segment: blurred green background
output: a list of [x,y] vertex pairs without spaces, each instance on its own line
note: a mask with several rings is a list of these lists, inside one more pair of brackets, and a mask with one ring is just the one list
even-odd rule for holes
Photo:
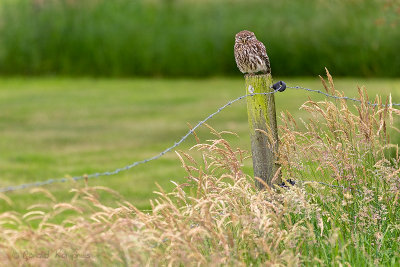
[[201,76],[230,75],[238,74],[233,57],[234,34],[241,30],[247,29],[255,32],[258,39],[265,43],[272,63],[273,74],[302,76],[323,73],[324,66],[337,76],[374,76],[395,77],[400,75],[400,54],[399,1],[379,0],[246,0],[105,0],[2,0],[0,6],[0,75],[46,75],[50,74],[96,76]]

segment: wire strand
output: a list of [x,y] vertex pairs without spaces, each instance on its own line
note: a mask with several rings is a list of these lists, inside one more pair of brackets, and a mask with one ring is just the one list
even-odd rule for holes
[[[344,96],[343,97],[331,95],[320,90],[316,90],[298,86],[289,87],[289,86],[286,88],[298,89],[305,90],[311,92],[313,92],[325,95],[327,97],[335,99],[341,99],[348,100],[360,103],[362,103],[362,101],[358,99],[348,97]],[[365,103],[367,103],[367,104],[371,106],[377,106],[380,104],[372,103],[369,101]],[[400,106],[400,103],[391,103],[392,106]],[[380,105],[383,106],[387,106],[385,105]],[[389,104],[388,106],[390,106]]]
[[[189,136],[195,132],[195,130],[226,108],[238,101],[248,97],[252,97],[258,95],[268,95],[278,93],[278,89],[273,91],[264,93],[252,93],[241,96],[235,99],[228,102],[224,105],[219,108],[214,112],[198,123],[191,129],[181,138],[171,146],[154,156],[140,161],[133,162],[132,164],[110,171],[93,173],[88,175],[75,176],[68,178],[58,178],[48,179],[48,180],[22,184],[13,186],[9,186],[0,188],[0,193],[25,189],[33,187],[37,187],[51,184],[56,183],[64,183],[68,181],[76,181],[84,179],[94,178],[98,178],[98,177],[115,175],[121,172],[129,170],[141,164],[147,163],[151,161],[156,160],[160,158],[167,153],[178,146],[186,140]],[[328,97],[336,99],[340,99],[349,100],[361,103],[361,100],[355,99],[356,98],[334,96],[321,91],[303,87],[298,86],[288,87],[287,88],[306,90],[307,91],[322,94]],[[345,188],[341,186],[327,184],[322,182],[314,181],[307,181],[310,182],[316,182],[320,184],[332,187],[338,187]],[[400,103],[392,103],[391,106],[400,106]],[[368,105],[376,106],[379,104],[373,104],[368,101]]]
[[236,102],[247,97],[251,97],[257,95],[266,95],[275,94],[277,90],[265,93],[253,93],[241,96],[227,103],[221,107],[216,111],[208,116],[191,129],[178,141],[174,143],[174,144],[158,154],[152,157],[139,161],[133,163],[124,167],[113,170],[115,171],[100,172],[94,173],[87,175],[76,176],[69,178],[57,178],[49,179],[45,181],[41,181],[13,186],[4,187],[0,188],[0,193],[19,190],[34,187],[42,186],[51,184],[56,183],[61,183],[66,182],[70,180],[76,181],[84,179],[97,178],[103,176],[108,176],[115,175],[119,173],[133,168],[139,165],[161,158],[162,156],[178,146],[188,138],[196,129],[202,125],[207,121],[212,118],[226,108]]

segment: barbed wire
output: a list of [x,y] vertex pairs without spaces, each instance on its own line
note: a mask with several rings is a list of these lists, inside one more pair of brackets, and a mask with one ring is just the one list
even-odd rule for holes
[[141,161],[137,161],[131,164],[121,168],[115,169],[114,171],[100,172],[87,175],[76,176],[68,178],[61,178],[49,179],[45,181],[41,181],[32,183],[28,183],[19,185],[0,188],[0,193],[19,190],[33,187],[37,187],[51,184],[56,183],[62,183],[66,182],[70,180],[76,181],[84,179],[97,178],[103,176],[108,176],[115,175],[119,173],[133,168],[136,166],[161,158],[162,156],[178,146],[188,138],[195,130],[224,109],[236,102],[247,97],[251,97],[257,95],[267,95],[274,94],[278,91],[276,90],[270,92],[264,93],[253,93],[244,95],[230,101],[221,107],[216,111],[208,116],[191,129],[178,141],[174,143],[174,144],[158,154],[154,156]]
[[354,191],[358,191],[356,192],[361,193],[361,191],[353,187],[347,187],[340,185],[329,184],[324,182],[313,180],[299,180],[295,181],[289,178],[285,181],[277,185],[284,188],[290,188],[290,186],[294,186],[296,183],[305,184],[303,185],[314,183],[320,184],[326,186],[333,188],[339,188],[343,190]]
[[[316,90],[298,86],[293,86],[295,87],[288,87],[286,88],[298,89],[307,90],[305,91],[313,92],[317,93],[322,94],[330,98],[337,99],[350,100],[355,102],[362,103],[362,101],[358,99],[353,98],[344,96],[337,96],[331,95],[320,90]],[[374,107],[379,105],[381,106],[385,106],[387,105],[372,103],[369,101],[366,102],[366,103],[371,106],[375,106]],[[391,103],[392,106],[400,106],[400,103]]]
[[[226,108],[238,101],[248,97],[252,97],[258,95],[268,95],[277,93],[278,91],[281,92],[285,90],[285,88],[300,89],[305,90],[310,92],[319,93],[331,98],[349,100],[361,103],[362,101],[354,98],[346,97],[340,97],[328,94],[319,90],[315,90],[303,87],[298,86],[290,87],[283,83],[285,87],[274,88],[275,90],[270,92],[262,93],[252,93],[241,96],[235,99],[228,102],[224,105],[219,108],[213,113],[208,116],[203,120],[199,122],[184,135],[180,140],[176,142],[171,146],[154,156],[140,161],[137,161],[127,166],[110,171],[93,173],[88,175],[84,175],[69,177],[49,179],[45,181],[39,181],[31,183],[27,183],[13,186],[9,186],[0,188],[0,193],[25,189],[33,187],[37,187],[51,184],[56,183],[63,183],[69,181],[76,181],[84,179],[98,178],[98,177],[115,175],[119,173],[124,171],[129,170],[137,166],[160,158],[167,153],[178,146],[187,139],[190,135],[194,133],[196,129],[212,118]],[[314,181],[307,181],[310,182],[316,182],[327,186],[334,187],[345,187],[340,186],[327,184],[322,182]],[[400,103],[392,103],[393,106],[400,106]],[[375,106],[378,104],[373,104],[368,101],[368,104]]]
[[354,191],[361,193],[361,191],[357,189],[352,187],[348,187],[340,185],[329,184],[324,182],[312,180],[299,180],[299,182],[304,184],[307,183],[318,183],[318,184],[333,188],[339,188],[343,190]]

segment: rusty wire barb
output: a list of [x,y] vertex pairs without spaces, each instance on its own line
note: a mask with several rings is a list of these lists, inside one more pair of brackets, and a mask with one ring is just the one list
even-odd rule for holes
[[[13,186],[1,187],[0,189],[0,193],[25,189],[33,187],[37,187],[51,184],[56,183],[63,183],[69,181],[76,181],[84,179],[95,178],[106,176],[110,176],[118,174],[124,171],[129,170],[139,165],[161,158],[162,156],[178,146],[186,140],[195,130],[226,108],[235,103],[245,98],[250,97],[257,95],[267,95],[274,94],[278,92],[284,92],[280,86],[279,88],[274,88],[273,87],[274,91],[263,93],[252,93],[241,96],[235,99],[228,102],[224,105],[219,108],[214,112],[208,116],[203,120],[199,122],[183,136],[180,140],[176,142],[171,146],[154,156],[143,160],[134,162],[132,164],[110,171],[93,173],[87,175],[75,176],[68,178],[58,178],[50,179],[43,181],[39,181],[31,183],[27,183]],[[328,94],[319,90],[315,90],[298,86],[292,86],[294,87],[287,86],[286,88],[298,89],[321,94],[331,98],[349,100],[361,103],[361,101],[357,99],[348,97],[341,97]],[[344,186],[333,185],[317,181],[301,181],[304,182],[315,182],[327,186],[334,188],[339,188],[346,189]],[[400,103],[392,103],[391,106],[400,106]],[[367,103],[372,106],[376,106],[379,104]]]

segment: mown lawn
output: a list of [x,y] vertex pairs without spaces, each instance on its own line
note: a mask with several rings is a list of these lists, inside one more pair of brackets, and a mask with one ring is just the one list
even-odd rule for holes
[[[0,79],[0,187],[30,182],[113,170],[157,154],[177,141],[188,131],[188,123],[193,126],[228,101],[244,94],[243,80],[239,78],[185,79],[122,79],[18,78]],[[175,153],[169,153],[162,158],[116,175],[89,180],[89,184],[109,187],[117,191],[139,208],[149,209],[149,199],[154,197],[153,191],[157,189],[155,182],[167,189],[173,187],[171,180],[179,182],[184,180],[185,174]],[[241,101],[228,108],[210,120],[209,124],[219,131],[232,131],[240,136],[228,138],[233,144],[249,150],[245,101]],[[353,97],[357,95],[357,85],[365,85],[370,95],[379,94],[385,96],[392,92],[393,102],[400,102],[400,80],[378,79],[343,79],[335,78],[336,88],[344,91],[347,96]],[[300,105],[310,97],[315,100],[323,99],[323,96],[299,90],[289,89],[276,95],[277,113],[288,109],[295,117],[305,116],[305,112],[299,110]],[[5,194],[15,202],[12,207],[0,199],[0,212],[11,210],[26,212],[27,207],[38,200],[38,194],[30,194],[28,189]],[[75,186],[72,181],[62,184],[55,184],[44,187],[53,193],[59,202],[73,197],[68,191]],[[316,78],[281,78],[292,86],[297,85],[322,90],[321,82]],[[209,130],[203,126],[198,132],[198,136],[204,141],[210,138]],[[195,144],[195,139],[191,137],[177,149],[186,150]],[[251,163],[248,159],[246,170],[251,171]],[[107,196],[105,202],[112,199]]]

